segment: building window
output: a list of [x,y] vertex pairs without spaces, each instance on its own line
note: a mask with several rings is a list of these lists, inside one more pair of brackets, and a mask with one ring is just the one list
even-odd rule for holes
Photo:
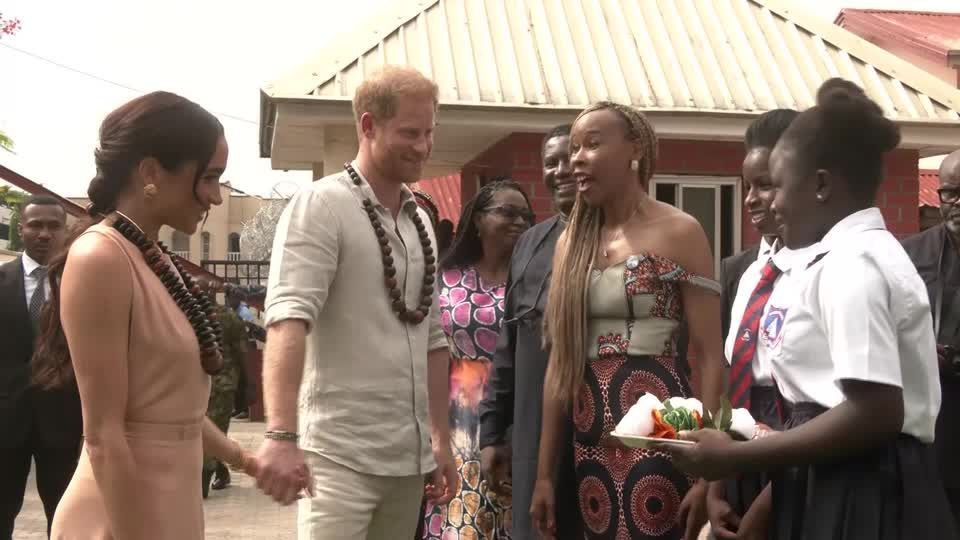
[[720,261],[724,258],[739,252],[741,245],[741,196],[740,180],[736,178],[715,178],[672,176],[655,176],[651,183],[651,191],[657,200],[673,205],[697,218],[704,230],[714,255],[715,276],[719,277]]
[[173,231],[171,242],[172,251],[176,254],[185,259],[189,259],[190,255],[190,237],[187,235],[179,231]]
[[202,246],[201,244],[202,254],[201,260],[210,260],[211,238],[209,232],[204,232],[201,234],[201,238]]
[[227,260],[240,260],[240,234],[235,232],[229,234],[228,239],[228,247]]

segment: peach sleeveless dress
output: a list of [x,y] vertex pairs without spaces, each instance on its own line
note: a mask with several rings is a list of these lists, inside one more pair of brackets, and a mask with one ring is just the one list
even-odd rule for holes
[[83,234],[99,234],[126,254],[133,280],[133,292],[129,332],[128,381],[128,400],[126,412],[126,436],[137,470],[135,485],[123,487],[131,496],[148,498],[132,513],[129,508],[107,508],[89,459],[89,448],[84,445],[77,469],[57,509],[52,526],[52,539],[86,540],[103,539],[198,540],[204,537],[203,509],[200,486],[202,459],[201,423],[207,406],[211,378],[201,368],[198,343],[191,325],[145,261],[140,251],[113,228],[98,223]]

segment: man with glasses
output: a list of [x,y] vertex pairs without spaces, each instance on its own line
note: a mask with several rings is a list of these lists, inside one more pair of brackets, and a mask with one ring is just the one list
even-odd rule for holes
[[[542,415],[543,385],[548,356],[542,347],[543,314],[546,301],[555,245],[566,224],[566,217],[572,209],[576,193],[576,185],[569,162],[569,125],[555,127],[545,137],[542,149],[544,182],[552,194],[557,215],[529,229],[519,238],[510,262],[503,323],[490,377],[480,409],[480,441],[482,466],[486,477],[495,491],[504,491],[504,482],[512,479],[513,522],[512,539],[538,539],[529,514],[536,473]],[[558,540],[580,538],[575,480],[573,474],[573,445],[565,445],[566,450],[560,457],[557,475],[555,501],[558,519]]]
[[942,223],[904,241],[904,247],[927,286],[933,313],[934,332],[937,338],[942,395],[942,402],[935,433],[935,447],[942,478],[955,519],[960,526],[960,464],[956,461],[960,451],[960,429],[955,420],[960,414],[960,325],[960,149],[949,155],[942,163],[939,172],[940,184],[938,190]]

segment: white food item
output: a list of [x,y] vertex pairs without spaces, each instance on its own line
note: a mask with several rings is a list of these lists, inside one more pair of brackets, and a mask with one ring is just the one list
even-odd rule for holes
[[757,425],[755,420],[747,409],[743,408],[732,409],[732,418],[730,431],[738,434],[748,440],[753,438],[757,429]]
[[654,431],[654,422],[652,414],[653,410],[659,410],[662,406],[660,400],[650,393],[646,393],[629,409],[627,413],[618,424],[616,428],[617,433],[636,436],[648,436]]

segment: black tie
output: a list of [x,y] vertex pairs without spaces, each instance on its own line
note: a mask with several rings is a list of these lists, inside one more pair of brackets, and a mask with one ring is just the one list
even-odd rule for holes
[[45,282],[47,274],[47,268],[39,265],[30,275],[36,279],[36,288],[30,300],[29,311],[31,321],[35,329],[38,328],[42,308],[46,300],[45,289]]

